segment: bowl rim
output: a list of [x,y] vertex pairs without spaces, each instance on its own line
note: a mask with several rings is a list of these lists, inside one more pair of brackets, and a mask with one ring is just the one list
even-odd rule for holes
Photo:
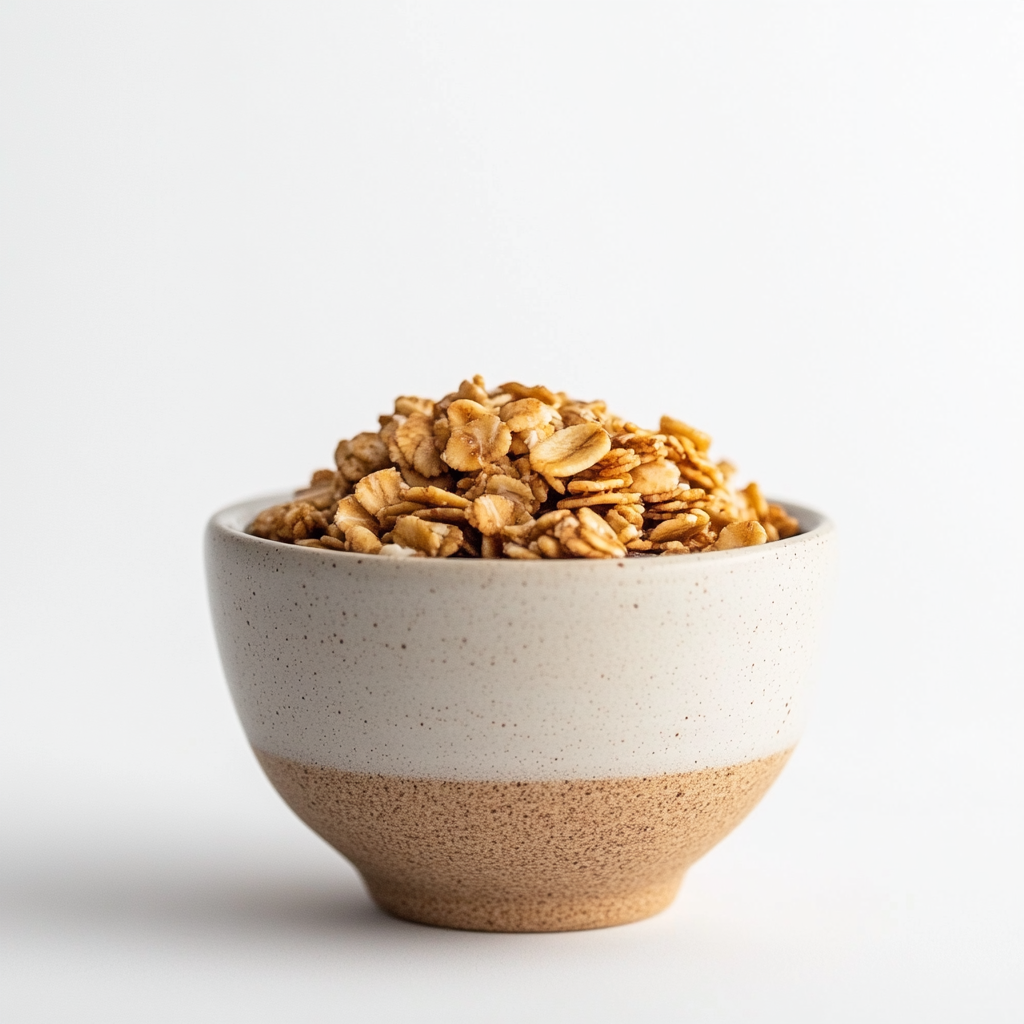
[[[263,509],[295,499],[290,491],[254,497],[224,507],[212,515],[207,524],[207,535],[218,535],[257,550],[291,551],[298,558],[328,558],[356,564],[375,564],[408,567],[400,571],[419,571],[424,566],[473,566],[489,568],[500,565],[510,567],[499,571],[573,571],[569,568],[605,566],[655,566],[706,565],[710,558],[720,565],[727,560],[750,560],[774,555],[818,541],[835,532],[834,523],[822,513],[797,503],[775,498],[767,499],[783,507],[800,522],[801,532],[791,537],[755,546],[690,554],[673,557],[637,557],[594,559],[549,559],[421,558],[417,557],[395,558],[296,545],[254,536],[245,532],[244,527]],[[446,571],[463,572],[475,570],[454,568]],[[544,570],[543,566],[559,566]]]

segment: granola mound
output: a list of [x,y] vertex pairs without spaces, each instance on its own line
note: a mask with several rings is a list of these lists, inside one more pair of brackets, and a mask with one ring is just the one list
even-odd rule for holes
[[246,529],[254,536],[304,546],[396,557],[617,558],[642,555],[674,555],[755,545],[795,535],[799,523],[780,506],[768,503],[755,482],[738,491],[729,484],[735,467],[709,459],[711,437],[679,420],[663,415],[657,431],[646,430],[608,411],[605,401],[573,401],[565,393],[509,382],[489,391],[478,375],[438,401],[404,395],[396,400],[393,414],[380,416],[380,429],[340,441],[335,452],[336,469],[320,469],[291,502],[263,510]]

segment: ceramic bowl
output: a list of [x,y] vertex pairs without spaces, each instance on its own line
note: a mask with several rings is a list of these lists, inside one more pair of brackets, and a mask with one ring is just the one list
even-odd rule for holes
[[298,816],[357,867],[376,903],[396,916],[430,924],[496,931],[552,931],[606,926],[646,918],[670,904],[688,867],[731,830],[753,808],[786,763],[805,726],[815,652],[834,571],[836,535],[824,516],[786,503],[802,524],[799,536],[755,547],[685,556],[555,561],[394,559],[286,545],[249,536],[242,531],[256,513],[280,497],[239,504],[213,516],[206,533],[206,561],[213,620],[227,680],[247,737],[272,784]]

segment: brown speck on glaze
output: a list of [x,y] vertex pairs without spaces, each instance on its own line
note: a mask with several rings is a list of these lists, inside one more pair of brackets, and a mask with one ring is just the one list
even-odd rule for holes
[[428,924],[483,931],[538,932],[599,928],[639,920],[660,912],[672,902],[686,869],[734,828],[758,802],[789,758],[789,750],[743,764],[647,777],[518,782],[452,781],[353,772],[305,764],[256,749],[256,755],[274,786],[299,817],[358,867],[375,902],[395,916]]

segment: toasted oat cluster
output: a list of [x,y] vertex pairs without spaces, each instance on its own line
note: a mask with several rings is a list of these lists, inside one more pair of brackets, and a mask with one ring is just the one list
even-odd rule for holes
[[317,470],[292,502],[263,510],[247,528],[255,536],[304,546],[397,557],[620,558],[631,556],[682,554],[755,545],[795,535],[799,523],[781,507],[767,502],[755,482],[738,491],[729,486],[734,467],[709,459],[710,437],[683,422],[664,415],[657,431],[646,430],[609,412],[604,401],[578,401],[542,387],[509,382],[489,391],[479,375],[438,401],[406,396],[397,398],[393,414],[380,417],[380,429],[339,442],[335,454],[336,469]]

